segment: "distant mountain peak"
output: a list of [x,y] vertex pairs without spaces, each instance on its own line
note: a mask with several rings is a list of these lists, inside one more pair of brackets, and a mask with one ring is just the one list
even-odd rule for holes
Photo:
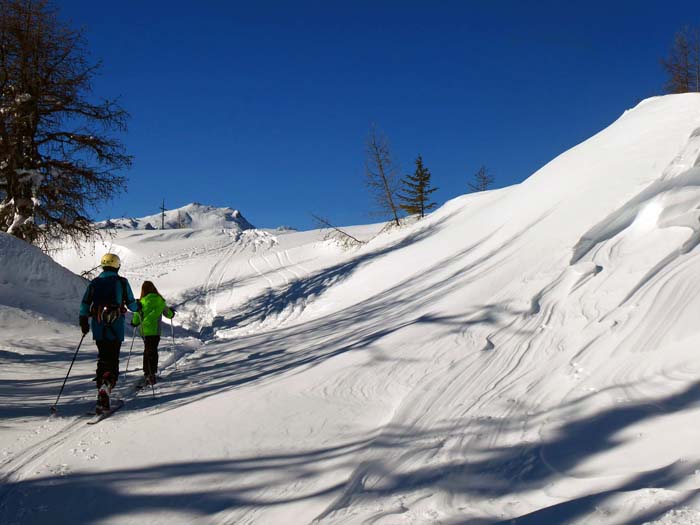
[[164,217],[160,213],[140,218],[126,218],[110,219],[97,224],[102,229],[122,229],[145,230],[168,229],[193,229],[197,230],[212,229],[232,229],[245,230],[255,228],[242,214],[239,210],[228,207],[216,207],[194,202],[181,207],[165,211]]

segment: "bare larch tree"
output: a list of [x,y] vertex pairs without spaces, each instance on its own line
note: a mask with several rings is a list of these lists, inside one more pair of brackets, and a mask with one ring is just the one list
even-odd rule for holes
[[119,172],[132,163],[120,141],[110,135],[125,130],[127,114],[114,100],[91,101],[91,83],[100,65],[88,62],[83,33],[70,28],[59,20],[57,11],[48,0],[0,0],[0,230],[47,249],[55,241],[67,239],[75,242],[91,237],[96,231],[88,212],[101,202],[111,199],[124,187],[125,179]]
[[473,175],[473,181],[468,183],[470,189],[475,192],[479,192],[488,190],[492,185],[495,181],[495,179],[490,173],[486,166],[482,165],[477,172]]
[[676,33],[673,45],[668,57],[660,61],[667,75],[667,81],[665,87],[666,93],[677,93],[700,92],[700,30],[686,26]]
[[367,142],[365,171],[366,175],[366,182],[376,205],[376,213],[383,216],[391,216],[393,222],[398,226],[400,225],[398,214],[397,192],[400,182],[397,168],[392,158],[387,138],[372,125]]

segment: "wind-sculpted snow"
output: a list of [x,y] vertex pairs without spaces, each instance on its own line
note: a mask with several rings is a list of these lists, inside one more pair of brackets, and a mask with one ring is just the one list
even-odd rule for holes
[[[575,247],[571,262],[573,264],[583,258],[593,247],[618,235],[636,222],[640,228],[650,229],[658,224],[659,227],[686,226],[697,232],[700,226],[700,212],[697,208],[698,190],[700,183],[700,127],[693,134],[679,156],[672,161],[660,179],[655,181],[647,188],[594,227],[582,237]],[[691,243],[684,248],[689,252],[696,244]]]
[[[46,421],[38,416],[57,388],[71,349],[50,333],[11,339],[13,348],[24,343],[22,360],[5,345],[0,380],[0,413],[4,426],[0,523],[41,523],[60,514],[69,523],[157,523],[218,524],[241,523],[629,525],[699,524],[700,361],[698,357],[700,182],[700,94],[648,99],[600,133],[555,159],[519,186],[455,198],[422,221],[385,231],[380,224],[349,229],[367,243],[346,251],[317,232],[202,230],[120,231],[110,243],[124,254],[124,273],[137,289],[143,279],[152,279],[177,311],[173,345],[168,328],[162,341],[161,380],[153,394],[133,390],[142,346],[137,339],[128,378],[118,387],[127,401],[126,408],[94,429],[80,423],[80,406],[91,404],[91,358],[77,361],[77,376],[68,383],[62,418]],[[89,268],[95,257],[66,251],[55,257],[77,272]]]

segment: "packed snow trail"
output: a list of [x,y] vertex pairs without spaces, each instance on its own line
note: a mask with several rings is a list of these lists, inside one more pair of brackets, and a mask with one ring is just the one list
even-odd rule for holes
[[[700,184],[700,96],[692,94],[646,100],[605,130],[557,158],[518,186],[457,198],[417,224],[377,234],[380,225],[353,229],[370,242],[347,252],[315,233],[220,230],[122,231],[110,245],[122,255],[126,275],[134,282],[156,275],[157,287],[178,307],[177,353],[166,363],[156,402],[138,394],[122,411],[91,430],[73,431],[72,419],[45,422],[35,411],[58,383],[68,353],[48,332],[32,334],[30,356],[49,355],[25,363],[7,346],[0,379],[0,411],[9,428],[2,441],[4,482],[0,500],[1,523],[96,523],[230,524],[235,523],[304,523],[622,524],[700,523],[700,457],[696,445],[700,437],[700,363],[697,358],[700,279]],[[69,386],[72,398],[88,395],[91,362],[86,356]],[[56,257],[74,271],[89,268],[91,259],[68,252]],[[30,435],[39,428],[49,436],[46,446]],[[13,398],[13,387],[28,398],[26,405]],[[58,332],[78,333],[59,324]]]

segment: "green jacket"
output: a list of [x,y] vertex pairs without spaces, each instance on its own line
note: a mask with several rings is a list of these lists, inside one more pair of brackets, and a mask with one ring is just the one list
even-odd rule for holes
[[141,299],[140,302],[142,307],[141,311],[134,314],[132,320],[132,326],[140,326],[140,335],[143,337],[161,335],[161,316],[164,315],[171,320],[174,316],[174,311],[168,307],[164,299],[159,295],[155,293],[150,293]]

